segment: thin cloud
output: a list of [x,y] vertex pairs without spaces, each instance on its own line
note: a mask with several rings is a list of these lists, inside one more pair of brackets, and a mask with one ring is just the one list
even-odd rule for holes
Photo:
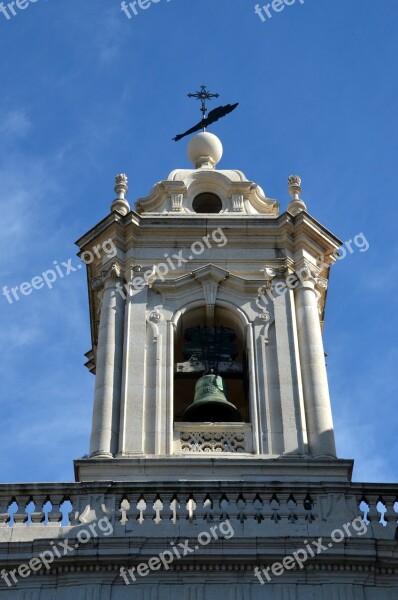
[[3,144],[5,140],[7,143],[12,142],[14,138],[24,138],[30,131],[32,127],[32,123],[29,118],[25,109],[16,109],[10,111],[3,116],[0,125],[0,135],[2,138]]

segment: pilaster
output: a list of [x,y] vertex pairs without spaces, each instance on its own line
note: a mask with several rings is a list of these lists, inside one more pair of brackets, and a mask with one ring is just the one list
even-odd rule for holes
[[90,457],[111,457],[117,453],[119,426],[120,402],[122,371],[123,339],[124,307],[125,302],[122,285],[124,281],[121,266],[115,262],[106,270],[102,271],[101,281],[96,280],[94,285],[98,288],[99,284],[103,286],[103,293],[99,327],[98,342],[96,357],[96,376],[92,430],[90,446]]
[[[125,318],[125,335],[123,355],[123,374],[120,423],[120,437],[118,453],[119,458],[145,454],[145,395],[146,369],[150,367],[146,363],[146,333],[147,323],[146,319],[148,296],[148,285],[142,278],[142,285],[130,286],[129,292],[126,303]],[[132,270],[131,279],[144,273],[145,269],[137,266]]]

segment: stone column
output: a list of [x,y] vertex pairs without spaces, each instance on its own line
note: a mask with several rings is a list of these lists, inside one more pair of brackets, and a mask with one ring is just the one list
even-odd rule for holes
[[146,381],[146,342],[147,320],[148,286],[141,275],[146,271],[138,265],[133,269],[132,282],[126,305],[124,357],[123,363],[125,367],[122,385],[120,429],[118,456],[123,457],[131,457],[145,454],[145,413]]
[[96,356],[96,375],[92,429],[90,445],[90,457],[113,457],[118,450],[122,369],[124,326],[124,316],[125,294],[122,286],[124,281],[121,275],[121,268],[115,262],[108,270],[103,272],[102,282],[104,286]]
[[308,267],[304,266],[298,273],[299,282],[295,292],[296,316],[300,358],[308,436],[309,454],[314,457],[319,456],[325,456],[336,457],[336,451],[331,410],[323,344],[318,308],[317,294],[315,288],[316,280]]

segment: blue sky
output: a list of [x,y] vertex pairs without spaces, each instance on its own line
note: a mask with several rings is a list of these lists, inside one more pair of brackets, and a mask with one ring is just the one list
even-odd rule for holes
[[[0,12],[0,111],[0,189],[1,221],[0,288],[15,286],[76,255],[74,241],[105,216],[114,197],[113,177],[126,171],[130,182],[129,202],[146,195],[152,186],[175,168],[188,166],[185,141],[175,144],[170,138],[194,123],[199,109],[186,95],[204,83],[221,94],[221,102],[241,102],[236,113],[213,127],[224,143],[224,158],[219,168],[239,168],[285,208],[288,202],[286,178],[297,172],[303,179],[303,195],[310,213],[345,242],[363,231],[370,245],[368,252],[355,251],[333,267],[326,316],[325,342],[339,456],[356,459],[354,480],[387,482],[397,480],[397,333],[398,250],[397,227],[398,95],[396,26],[398,11],[397,0],[304,0],[263,21],[254,13],[254,0],[160,0],[130,19],[121,11],[119,0],[38,0],[8,19]],[[83,269],[57,282],[52,290],[43,289],[10,305],[3,295],[0,299],[1,382],[0,481],[73,481],[72,459],[87,453],[90,430],[94,379],[83,366],[83,356],[90,346],[86,281]]]

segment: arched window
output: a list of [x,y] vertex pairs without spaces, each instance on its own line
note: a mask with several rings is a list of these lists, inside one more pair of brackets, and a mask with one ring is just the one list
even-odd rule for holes
[[[224,308],[215,307],[214,319],[210,324],[205,307],[198,307],[186,313],[180,318],[176,334],[175,358],[174,395],[174,422],[180,422],[191,419],[185,419],[188,407],[192,406],[194,400],[196,385],[203,376],[211,373],[221,378],[222,382],[218,382],[218,387],[225,392],[226,400],[239,411],[240,418],[233,419],[228,417],[221,420],[230,421],[250,422],[249,409],[249,394],[247,372],[247,364],[244,339],[232,313]],[[215,422],[219,419],[214,418],[214,412],[206,418],[206,411],[203,411],[203,422],[210,421]],[[231,415],[233,411],[227,411],[223,414]],[[220,392],[215,388],[215,397]]]
[[196,196],[192,203],[192,207],[195,212],[199,214],[216,214],[221,212],[222,206],[222,200],[215,194],[206,192],[200,194]]

